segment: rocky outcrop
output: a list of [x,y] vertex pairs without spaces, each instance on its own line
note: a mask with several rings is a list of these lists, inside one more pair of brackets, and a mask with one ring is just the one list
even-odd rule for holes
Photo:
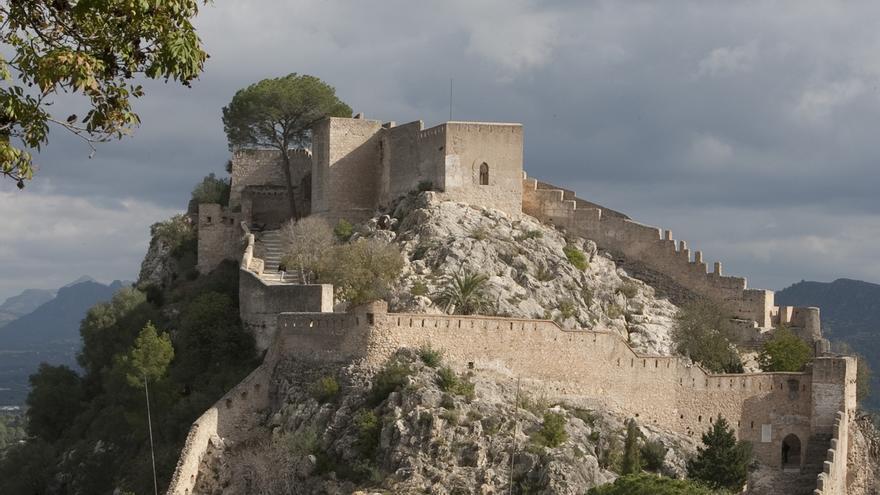
[[847,491],[848,495],[875,495],[880,494],[880,431],[877,426],[877,416],[863,415],[854,420],[850,425],[849,432],[849,453],[847,461],[848,466]]
[[[380,217],[375,218],[362,227],[361,235],[398,243],[406,258],[403,275],[390,296],[390,311],[438,313],[443,311],[432,300],[453,275],[469,272],[486,276],[485,293],[490,303],[490,313],[502,316],[556,320],[564,328],[585,328],[614,331],[627,339],[632,347],[643,352],[668,355],[672,353],[669,334],[677,308],[667,300],[656,297],[654,289],[643,282],[631,277],[606,254],[597,251],[595,242],[575,236],[569,236],[528,216],[513,218],[499,211],[460,203],[436,200],[431,192],[402,199],[390,213],[395,220],[390,230],[379,229]],[[586,266],[579,267],[569,259],[566,250],[583,252]]]
[[[580,409],[568,404],[550,404],[519,389],[516,380],[483,369],[455,376],[457,385],[450,387],[447,371],[426,365],[416,350],[401,350],[385,370],[378,373],[354,364],[340,369],[312,362],[285,360],[275,370],[273,381],[274,408],[267,412],[264,429],[249,441],[213,443],[200,472],[196,493],[355,493],[359,491],[391,493],[474,494],[506,493],[513,483],[513,493],[579,494],[616,478],[624,441],[624,419],[598,410]],[[694,450],[693,440],[648,427],[640,428],[645,438],[662,441],[669,448],[660,471],[672,475],[682,475],[685,456]],[[540,441],[546,412],[561,415],[567,439],[552,447]],[[337,393],[331,384],[341,385]]]

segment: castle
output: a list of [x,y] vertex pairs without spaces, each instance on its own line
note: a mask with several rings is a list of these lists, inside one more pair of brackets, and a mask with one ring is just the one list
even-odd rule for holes
[[[513,217],[525,214],[594,241],[601,248],[626,260],[635,276],[723,304],[738,328],[740,345],[757,345],[783,323],[814,346],[816,357],[803,373],[712,374],[679,358],[636,354],[619,335],[589,330],[569,331],[547,320],[389,313],[382,302],[335,314],[332,285],[301,285],[279,281],[276,272],[283,248],[276,229],[287,219],[289,201],[279,152],[243,149],[232,156],[230,205],[203,204],[198,207],[198,269],[207,273],[224,259],[240,259],[240,317],[266,355],[263,364],[194,423],[168,493],[189,495],[194,487],[201,458],[213,437],[234,438],[249,416],[270,404],[268,380],[275,365],[284,355],[340,363],[358,361],[379,366],[399,347],[417,347],[429,341],[459,367],[507,369],[547,396],[566,401],[586,401],[685,435],[700,435],[714,417],[723,416],[731,422],[740,438],[751,442],[761,464],[816,476],[816,494],[845,494],[849,423],[855,414],[856,361],[851,357],[831,355],[822,336],[818,308],[777,307],[771,290],[749,289],[744,278],[723,275],[720,262],[709,272],[700,251],[691,252],[684,241],[675,242],[670,231],[637,223],[623,214],[576,197],[573,192],[527,177],[523,171],[523,130],[521,124],[450,122],[426,129],[420,121],[398,126],[361,117],[324,119],[312,130],[312,151],[291,151],[289,158],[298,212],[336,220],[361,221],[412,190],[430,190],[437,198],[493,208]],[[782,463],[782,450],[789,452],[787,465]]]

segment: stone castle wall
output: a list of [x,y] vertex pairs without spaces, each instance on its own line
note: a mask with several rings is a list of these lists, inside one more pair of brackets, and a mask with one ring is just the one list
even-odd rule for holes
[[[253,186],[269,186],[286,187],[286,183],[284,173],[281,167],[281,156],[279,150],[257,149],[239,149],[234,151],[232,156],[230,202],[230,207],[235,210],[241,206],[242,195],[246,187]],[[298,185],[307,174],[311,173],[312,163],[311,153],[307,150],[290,150],[288,154],[291,164],[291,174],[294,185]]]
[[823,463],[822,471],[819,475],[817,482],[817,488],[813,495],[847,495],[847,461],[849,449],[849,425],[851,418],[843,411],[839,411],[835,420],[831,441],[831,445],[826,454],[826,459]]
[[240,223],[240,214],[233,212],[229,209],[218,204],[200,204],[198,208],[198,225],[197,268],[199,272],[204,274],[210,272],[223,261],[229,259],[237,259],[241,254],[243,247]]
[[774,292],[767,290],[749,289],[745,278],[723,275],[721,263],[716,261],[710,273],[701,251],[696,251],[692,254],[685,241],[675,242],[671,231],[638,223],[620,214],[574,197],[571,192],[528,178],[523,180],[523,211],[543,221],[560,227],[596,242],[598,246],[644,264],[648,268],[671,278],[678,284],[695,293],[719,301],[731,310],[735,318],[755,323],[759,327],[767,328],[780,323],[791,324],[807,340],[811,341],[821,337],[818,308],[777,308],[774,303]]
[[[803,373],[769,373],[717,375],[675,357],[637,355],[616,333],[563,330],[551,321],[485,317],[457,317],[415,314],[388,314],[380,310],[350,314],[280,314],[276,344],[282,354],[333,362],[359,360],[379,366],[399,347],[418,347],[427,344],[444,352],[447,361],[460,368],[470,367],[492,369],[519,377],[533,384],[535,391],[552,400],[599,405],[648,423],[684,434],[699,436],[718,415],[726,417],[742,438],[753,443],[757,457],[768,466],[781,466],[781,439],[794,433],[805,447],[813,434],[829,431],[852,386],[840,380],[839,372],[850,373],[855,364],[852,358],[816,358],[813,369]],[[818,379],[825,395],[818,407],[813,379]],[[834,381],[840,388],[832,390],[824,386]]]

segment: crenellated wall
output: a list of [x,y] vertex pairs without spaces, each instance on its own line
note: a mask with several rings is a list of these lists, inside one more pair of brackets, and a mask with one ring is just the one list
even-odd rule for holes
[[832,430],[832,435],[829,448],[822,466],[822,472],[818,475],[817,486],[814,495],[847,495],[847,460],[849,449],[849,423],[851,419],[846,411],[842,410],[837,413]]
[[780,467],[782,438],[795,434],[806,448],[814,435],[822,433],[833,422],[838,406],[815,403],[814,379],[823,387],[833,382],[847,392],[853,387],[839,381],[840,375],[827,373],[829,369],[851,371],[854,365],[850,358],[825,357],[815,358],[813,367],[802,373],[712,374],[679,358],[642,355],[635,352],[615,333],[565,330],[552,321],[488,317],[458,317],[416,314],[387,314],[380,305],[354,314],[302,314],[286,313],[279,315],[276,345],[282,354],[336,362],[360,361],[379,366],[400,347],[417,347],[427,344],[444,352],[445,358],[456,367],[493,369],[524,378],[539,393],[552,400],[591,401],[618,412],[683,434],[700,435],[719,414],[728,419],[741,438],[752,442],[757,458],[766,465]]
[[[638,223],[621,214],[575,197],[572,192],[526,177],[523,181],[523,212],[584,237],[595,241],[600,248],[620,254],[668,277],[687,289],[701,296],[710,298],[722,303],[732,311],[734,318],[754,323],[757,327],[766,328],[782,323],[791,325],[805,340],[812,341],[821,338],[818,308],[777,308],[774,303],[774,292],[767,290],[747,288],[746,278],[723,275],[721,262],[714,262],[711,273],[700,251],[691,252],[685,241],[675,241],[671,231]],[[744,331],[753,334],[757,338],[759,333]]]

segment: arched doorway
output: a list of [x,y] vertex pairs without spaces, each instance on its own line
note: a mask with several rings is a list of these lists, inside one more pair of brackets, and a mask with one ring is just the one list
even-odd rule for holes
[[790,434],[783,439],[781,450],[781,461],[783,469],[799,469],[801,465],[801,443],[798,437],[794,434]]
[[489,168],[488,164],[484,162],[480,165],[479,170],[479,185],[489,185]]

